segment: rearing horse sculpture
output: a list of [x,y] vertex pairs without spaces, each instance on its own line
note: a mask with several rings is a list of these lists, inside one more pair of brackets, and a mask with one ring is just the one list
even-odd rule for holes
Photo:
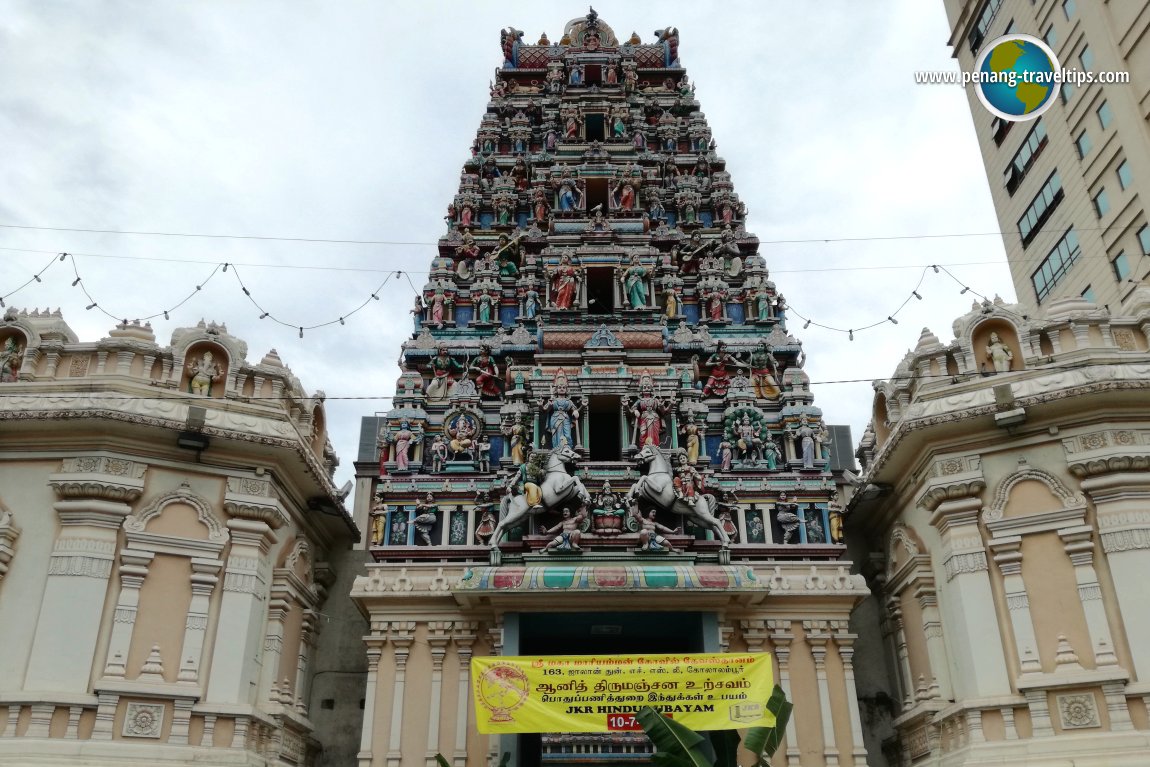
[[713,494],[700,494],[692,502],[676,496],[673,481],[673,473],[669,462],[658,448],[647,444],[634,458],[640,466],[647,465],[646,473],[635,482],[625,497],[625,505],[631,506],[639,499],[645,500],[661,510],[671,511],[691,519],[700,525],[713,531],[716,537],[725,546],[730,544],[729,537],[714,513],[717,507],[717,502]]
[[582,507],[592,503],[589,494],[579,478],[570,474],[566,466],[575,462],[579,457],[571,447],[563,445],[550,453],[544,471],[544,479],[540,484],[541,500],[537,506],[529,506],[526,495],[504,496],[500,505],[499,521],[490,539],[490,548],[497,549],[505,530],[516,526],[528,516],[534,516],[546,510],[554,510],[576,501]]

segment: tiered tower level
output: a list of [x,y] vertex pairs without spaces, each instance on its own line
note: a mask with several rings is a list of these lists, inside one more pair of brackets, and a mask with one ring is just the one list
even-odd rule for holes
[[[397,396],[380,429],[380,476],[373,542],[377,559],[414,556],[411,547],[497,545],[507,556],[540,550],[555,537],[538,533],[561,522],[563,508],[582,518],[580,549],[669,552],[664,544],[639,546],[642,520],[653,508],[669,545],[714,561],[729,544],[742,556],[780,556],[779,546],[821,547],[802,556],[837,556],[838,521],[827,510],[835,486],[828,471],[829,436],[804,374],[801,342],[787,332],[784,297],[771,280],[757,238],[746,230],[746,214],[679,57],[677,31],[665,30],[654,45],[620,39],[593,14],[569,23],[559,43],[524,44],[517,29],[501,32],[504,60],[446,217],[447,225],[414,315],[414,338],[404,344]],[[567,540],[549,550],[568,552]]]

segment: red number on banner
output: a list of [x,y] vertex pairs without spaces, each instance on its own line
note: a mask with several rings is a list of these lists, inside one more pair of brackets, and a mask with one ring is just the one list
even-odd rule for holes
[[609,714],[606,718],[608,730],[614,731],[627,730],[641,730],[642,728],[633,714]]

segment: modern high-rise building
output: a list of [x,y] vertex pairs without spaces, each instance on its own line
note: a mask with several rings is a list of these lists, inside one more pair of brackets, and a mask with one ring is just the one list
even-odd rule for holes
[[393,409],[365,418],[357,470],[356,515],[370,535],[364,544],[374,560],[350,591],[369,623],[360,767],[427,767],[438,751],[459,767],[509,751],[515,765],[644,762],[651,746],[636,732],[480,736],[470,693],[469,660],[476,655],[574,655],[614,653],[771,652],[777,677],[797,705],[779,765],[865,765],[862,715],[855,692],[851,611],[868,590],[843,560],[835,481],[836,449],[850,431],[827,426],[810,390],[800,341],[788,331],[785,302],[773,281],[680,57],[677,29],[666,29],[653,41],[620,37],[593,12],[568,23],[560,36],[529,43],[513,28],[502,33],[503,59],[449,209],[446,232],[429,258],[430,278],[411,308],[412,338],[404,343]]
[[1020,306],[1029,313],[1057,298],[1081,297],[1117,313],[1150,274],[1150,219],[1147,214],[1150,186],[1150,8],[1148,0],[943,0],[952,29],[950,43],[963,71],[972,71],[985,44],[1008,32],[1028,34],[1045,41],[1064,68],[1096,73],[1129,72],[1125,83],[1063,84],[1053,106],[1035,121],[1013,123],[997,117],[982,106],[973,87],[966,89]]

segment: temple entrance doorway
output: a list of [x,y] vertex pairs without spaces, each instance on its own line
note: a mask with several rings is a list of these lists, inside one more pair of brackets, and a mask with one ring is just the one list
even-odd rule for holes
[[615,273],[613,268],[592,267],[587,269],[587,285],[588,313],[598,315],[609,315],[615,311]]
[[619,397],[607,395],[592,395],[589,399],[589,413],[588,417],[589,435],[589,456],[592,461],[618,461],[623,459],[621,445],[620,404]]

